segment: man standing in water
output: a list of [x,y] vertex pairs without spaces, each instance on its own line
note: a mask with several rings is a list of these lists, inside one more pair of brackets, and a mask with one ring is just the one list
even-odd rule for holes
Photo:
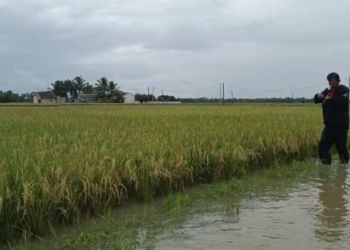
[[349,153],[347,147],[347,139],[349,124],[349,89],[343,85],[340,84],[340,76],[336,73],[330,73],[327,77],[329,87],[320,93],[315,95],[314,99],[315,103],[322,103],[323,118],[323,122],[325,126],[322,132],[321,139],[319,145],[319,156],[323,164],[331,165],[332,159],[330,152],[333,142],[337,149],[341,163],[349,163]]
[[340,84],[340,76],[336,73],[330,73],[327,77],[330,86],[322,92],[314,96],[315,103],[322,103],[323,117],[325,127],[324,127],[319,144],[319,157],[323,164],[331,165],[331,157],[330,150],[334,142],[339,155],[341,163],[349,163],[349,153],[347,147],[347,134],[349,126],[349,89],[345,86]]

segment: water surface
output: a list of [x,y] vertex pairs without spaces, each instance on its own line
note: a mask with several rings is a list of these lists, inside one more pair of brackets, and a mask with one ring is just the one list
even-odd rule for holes
[[[143,249],[250,249],[350,249],[349,196],[349,172],[347,166],[333,165],[326,172],[322,172],[309,181],[288,187],[284,190],[276,189],[272,186],[261,192],[250,193],[229,211],[222,209],[222,204],[213,202],[207,205],[211,207],[210,212],[195,215],[188,219],[176,229],[170,233],[164,233],[158,237],[156,242]],[[321,168],[327,167],[317,166]]]

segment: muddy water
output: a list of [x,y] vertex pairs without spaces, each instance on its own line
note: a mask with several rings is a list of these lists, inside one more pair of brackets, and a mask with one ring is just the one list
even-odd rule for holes
[[318,175],[308,182],[295,185],[290,189],[281,191],[272,189],[249,194],[229,211],[222,209],[222,204],[214,202],[208,205],[211,212],[203,213],[192,216],[170,233],[164,233],[157,237],[156,241],[143,249],[294,249],[350,249],[350,219],[349,214],[350,188],[349,169],[344,166],[335,165],[330,167],[329,173]]

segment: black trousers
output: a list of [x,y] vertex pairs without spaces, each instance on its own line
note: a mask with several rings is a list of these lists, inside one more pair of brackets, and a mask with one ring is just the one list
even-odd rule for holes
[[331,164],[332,159],[331,158],[330,150],[333,144],[335,144],[337,150],[339,155],[340,161],[342,163],[348,163],[349,161],[349,153],[347,147],[347,138],[348,128],[346,127],[336,126],[332,126],[326,125],[323,130],[319,144],[319,157],[321,160],[323,164]]

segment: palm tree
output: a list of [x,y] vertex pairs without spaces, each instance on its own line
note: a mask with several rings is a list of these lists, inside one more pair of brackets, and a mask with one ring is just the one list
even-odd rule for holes
[[73,81],[75,80],[66,79],[68,80],[64,80],[64,85],[67,92],[68,94],[68,91],[70,95],[74,98],[76,98],[78,93],[77,92],[77,87],[75,82]]
[[109,84],[109,90],[112,92],[116,90],[118,90],[119,86],[118,88],[117,83],[114,83],[114,81],[110,81]]
[[105,77],[101,77],[103,78],[98,79],[96,85],[97,89],[100,91],[108,91],[109,87],[109,82],[107,78]]
[[96,86],[97,94],[98,98],[105,99],[108,93],[107,93],[109,89],[109,82],[107,78],[105,77],[100,77],[102,78],[98,79],[95,85]]
[[66,97],[68,90],[66,85],[64,81],[58,80],[53,83],[51,83],[51,87],[50,90],[52,90],[55,94],[56,96],[65,97]]
[[83,87],[83,92],[87,94],[89,94],[93,93],[94,89],[93,85],[92,85],[88,82],[86,82]]
[[77,89],[78,95],[82,92],[86,83],[86,80],[81,77],[83,76],[76,76],[73,81],[74,81],[75,84]]

